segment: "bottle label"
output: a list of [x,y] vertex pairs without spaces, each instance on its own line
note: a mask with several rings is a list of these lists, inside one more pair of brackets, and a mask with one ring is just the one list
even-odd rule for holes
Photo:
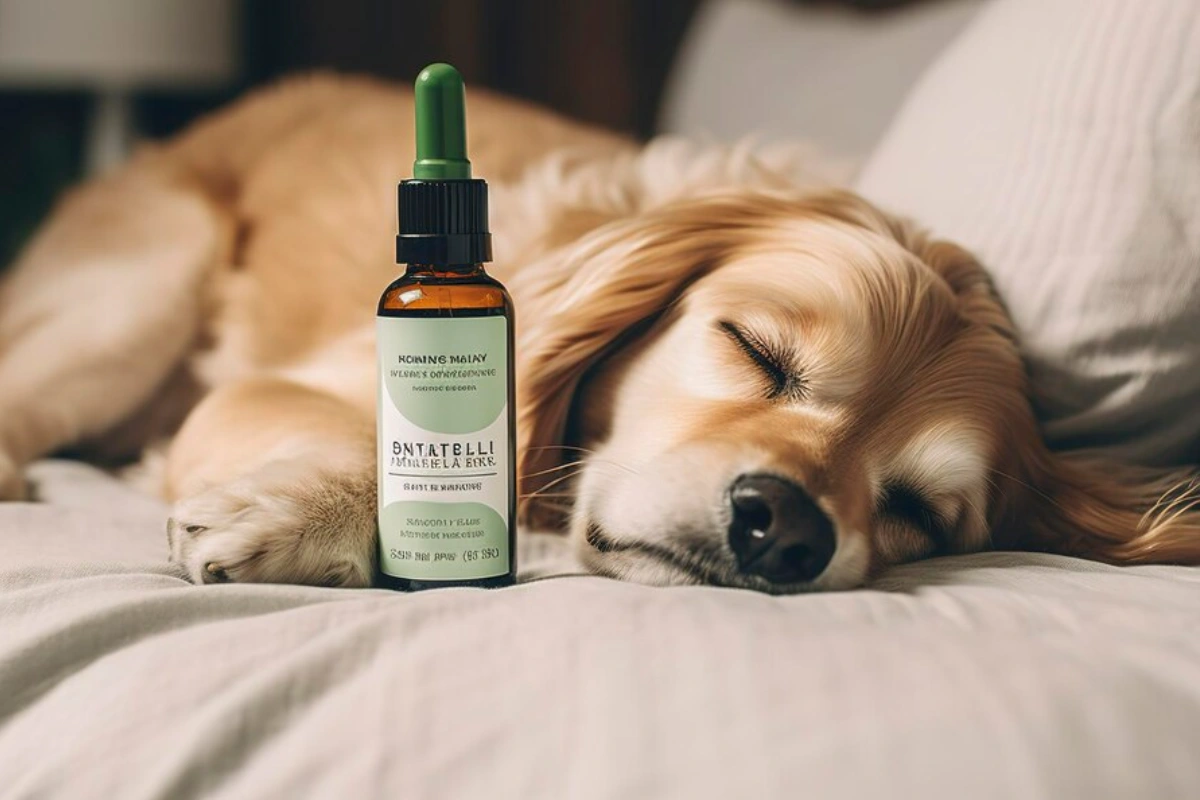
[[508,390],[509,375],[507,318],[497,316],[426,319],[377,317],[377,347],[379,359],[379,533],[381,571],[390,576],[418,580],[472,580],[506,574],[509,570],[510,456]]

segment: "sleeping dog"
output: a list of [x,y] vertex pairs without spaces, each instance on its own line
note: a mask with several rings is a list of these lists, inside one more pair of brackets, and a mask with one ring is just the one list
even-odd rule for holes
[[[585,564],[599,574],[659,584],[708,583],[782,593],[858,586],[891,564],[994,547],[1048,550],[1118,563],[1200,562],[1200,497],[1193,478],[1048,451],[1040,437],[1013,328],[984,271],[971,254],[845,192],[801,178],[796,154],[659,142],[644,147],[481,92],[472,101],[471,137],[477,172],[492,181],[497,276],[512,288],[518,313],[520,515],[524,524],[569,532]],[[394,184],[412,162],[412,99],[407,91],[359,79],[301,78],[250,97],[65,197],[0,288],[0,495],[21,498],[23,465],[69,445],[103,457],[140,454],[140,478],[174,504],[168,528],[171,557],[197,582],[250,581],[367,586],[375,573],[374,305],[378,292],[398,271],[391,257]]]

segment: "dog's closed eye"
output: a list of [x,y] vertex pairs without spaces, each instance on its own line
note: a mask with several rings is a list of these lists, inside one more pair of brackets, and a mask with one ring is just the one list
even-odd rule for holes
[[928,535],[933,542],[937,553],[947,553],[949,545],[948,539],[949,533],[945,521],[930,502],[926,496],[912,486],[900,483],[886,485],[877,507],[877,513],[908,526]]
[[802,399],[807,396],[808,388],[790,356],[782,353],[746,328],[727,320],[722,320],[717,323],[719,328],[755,365],[770,381],[766,394],[768,399]]

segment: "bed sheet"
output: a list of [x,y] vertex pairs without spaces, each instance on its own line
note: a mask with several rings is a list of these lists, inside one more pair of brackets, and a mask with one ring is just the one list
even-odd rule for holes
[[558,537],[529,535],[523,545],[524,582],[505,591],[443,590],[415,594],[264,585],[191,586],[165,562],[164,508],[95,469],[71,462],[44,462],[33,471],[42,503],[0,505],[0,798],[417,797],[611,798],[682,797],[1195,798],[1200,776],[1200,570],[1166,567],[1120,569],[1055,556],[995,553],[941,559],[893,570],[867,590],[777,598],[721,588],[649,588],[579,574]]

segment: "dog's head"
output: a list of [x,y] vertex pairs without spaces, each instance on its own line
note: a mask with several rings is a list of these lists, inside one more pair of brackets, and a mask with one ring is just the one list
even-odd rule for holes
[[[545,525],[561,512],[590,569],[648,583],[715,583],[779,592],[853,587],[886,566],[934,555],[975,551],[999,542],[1042,546],[1088,524],[1088,472],[1055,461],[1043,447],[1027,394],[1026,379],[1007,315],[979,264],[962,248],[936,240],[845,192],[799,196],[742,191],[689,200],[599,228],[556,257],[564,262],[539,290],[543,303],[526,332],[521,406],[523,519]],[[1008,531],[1031,514],[1039,520],[1017,536]]]

